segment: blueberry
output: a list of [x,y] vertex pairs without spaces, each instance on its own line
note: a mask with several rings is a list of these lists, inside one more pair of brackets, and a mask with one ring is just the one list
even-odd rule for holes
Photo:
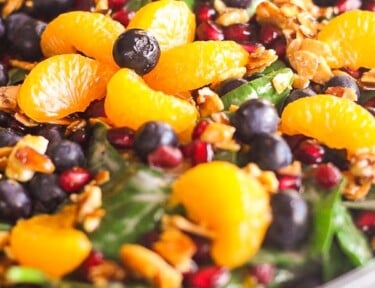
[[0,16],[0,40],[2,40],[6,33],[5,23],[4,19]]
[[8,83],[9,79],[8,72],[4,65],[2,64],[0,64],[0,86],[6,86]]
[[66,12],[73,9],[74,0],[31,0],[33,1],[29,1],[33,4],[25,7],[25,12],[37,18],[42,19],[47,22],[51,20],[60,14]]
[[289,165],[292,161],[292,154],[290,148],[284,139],[279,136],[275,135],[267,134],[258,134],[253,140],[250,144],[250,150],[248,156],[248,162],[254,162],[263,170],[276,170],[282,167]]
[[250,99],[240,105],[239,109],[235,112],[231,120],[232,125],[236,128],[235,137],[239,140],[245,143],[250,143],[256,134],[263,133],[274,133],[277,129],[279,121],[278,113],[274,107],[269,101],[261,99]]
[[301,98],[312,96],[317,94],[315,91],[310,88],[305,88],[303,89],[297,89],[292,91],[284,100],[282,106],[282,110],[289,104],[294,101]]
[[55,174],[41,174],[39,173],[34,175],[34,176],[29,183],[28,188],[33,201],[34,212],[49,213],[54,212],[59,205],[66,199],[66,194],[63,189],[60,188],[58,184],[59,177]]
[[0,110],[0,126],[4,127],[8,127],[10,122],[11,122],[13,118],[12,117],[9,113],[5,112]]
[[9,16],[6,21],[7,37],[10,44],[11,49],[22,58],[28,61],[35,61],[40,60],[43,56],[41,51],[40,42],[40,38],[43,31],[46,25],[44,22],[38,21],[34,19],[23,13],[17,13]]
[[63,171],[67,169],[71,168],[75,166],[83,166],[85,161],[85,156],[83,151],[80,145],[74,142],[67,140],[62,140],[56,144],[46,153],[50,156],[58,171]]
[[340,87],[351,88],[357,96],[359,99],[360,95],[360,90],[357,84],[355,79],[349,76],[345,75],[338,75],[333,77],[325,83],[325,85],[323,89],[325,92],[328,88],[333,87]]
[[176,134],[170,125],[162,122],[150,121],[141,126],[136,133],[133,146],[136,153],[142,160],[146,161],[149,153],[150,153],[160,146],[172,146],[176,147],[178,144],[178,139]]
[[252,1],[253,0],[224,0],[224,1],[227,6],[241,8],[247,8],[249,6]]
[[22,136],[15,132],[11,129],[7,128],[0,128],[0,147],[4,147],[11,146],[15,145],[21,138]]
[[292,249],[297,247],[306,236],[308,231],[309,221],[308,205],[299,193],[294,190],[284,190],[272,196],[271,201],[273,220],[267,232],[267,237],[266,235],[267,242],[281,249]]
[[313,3],[318,6],[323,7],[327,7],[336,5],[335,4],[335,0],[313,0]]
[[25,218],[30,216],[31,210],[31,201],[24,187],[16,181],[7,179],[8,180],[0,180],[0,218],[6,221],[13,222],[21,218]]
[[228,79],[222,82],[219,87],[218,86],[217,92],[219,96],[222,96],[240,86],[247,83],[247,81],[243,79],[238,79],[232,78],[234,79]]
[[133,70],[140,75],[143,75],[151,71],[156,65],[159,59],[160,55],[160,49],[159,45],[157,41],[154,37],[144,30],[140,29],[129,29],[120,35],[117,39],[114,45],[113,50],[113,57],[116,63],[121,67],[129,68]]

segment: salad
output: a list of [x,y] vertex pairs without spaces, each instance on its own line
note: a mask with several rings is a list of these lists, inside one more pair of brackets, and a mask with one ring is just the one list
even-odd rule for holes
[[64,287],[68,288],[119,287],[201,288],[280,287],[316,287],[371,261],[375,242],[375,61],[372,52],[375,48],[375,4],[372,0],[345,1],[273,0],[95,0],[0,0],[0,249],[0,287]]

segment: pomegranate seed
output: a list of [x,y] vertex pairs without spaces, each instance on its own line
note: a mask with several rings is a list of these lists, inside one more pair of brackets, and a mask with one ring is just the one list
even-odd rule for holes
[[250,41],[247,41],[239,43],[248,53],[252,53],[262,46],[260,43]]
[[108,7],[113,10],[118,10],[122,8],[127,2],[127,0],[108,0]]
[[143,234],[140,238],[139,243],[143,246],[148,247],[146,248],[152,249],[153,244],[159,240],[160,238],[160,236],[158,232],[153,230]]
[[325,152],[323,147],[315,141],[313,140],[303,140],[297,147],[294,151],[294,154],[295,158],[305,164],[310,164],[308,165],[321,163],[323,161],[324,153]]
[[198,264],[207,263],[211,260],[210,251],[211,247],[211,243],[208,239],[196,236],[192,237],[192,241],[193,240],[195,244],[197,249],[194,255],[193,256],[193,260],[197,262]]
[[360,70],[362,69],[356,69],[356,70],[348,68],[342,68],[342,70],[352,76],[352,77],[357,79],[361,77],[363,73],[364,72]]
[[89,134],[88,127],[85,127],[78,129],[69,134],[68,139],[81,145],[84,146],[87,142],[89,138]]
[[305,140],[306,138],[306,136],[299,134],[295,135],[283,135],[284,140],[287,142],[291,150],[294,151],[301,141]]
[[120,149],[127,149],[132,148],[134,140],[135,135],[134,131],[129,128],[125,127],[119,127],[117,128],[113,128],[108,130],[107,133],[107,138],[110,143],[116,147]]
[[213,157],[213,150],[212,145],[208,143],[198,139],[189,144],[191,145],[191,151],[190,158],[192,162],[193,165],[196,165],[200,163],[203,163],[211,161]]
[[86,259],[83,263],[81,267],[81,270],[83,275],[85,279],[89,279],[90,270],[94,267],[99,265],[103,263],[104,258],[103,254],[99,251],[95,250],[92,250],[88,257]]
[[73,10],[90,11],[92,7],[96,6],[93,0],[75,0],[73,5],[74,9]]
[[88,170],[85,169],[80,167],[74,167],[72,168],[64,171],[60,174],[59,179],[59,186],[64,190],[69,193],[71,193],[76,192],[80,190],[91,180],[91,176]]
[[200,23],[197,28],[197,36],[199,40],[222,40],[224,39],[224,35],[222,30],[219,26],[214,23],[210,21],[207,21]]
[[321,164],[316,167],[315,172],[315,179],[318,184],[324,188],[329,189],[333,188],[334,187],[339,183],[342,178],[341,172],[340,171],[337,167],[330,163],[324,163],[326,164]]
[[259,264],[252,267],[251,266],[250,272],[252,276],[254,276],[259,284],[268,285],[272,282],[274,278],[275,270],[273,265],[268,263],[262,263],[264,264]]
[[281,32],[280,29],[275,26],[271,24],[265,24],[261,26],[261,27],[259,35],[259,40],[260,40],[262,44],[267,45],[271,44],[274,41],[281,36]]
[[113,19],[119,22],[125,27],[127,27],[131,19],[134,17],[135,13],[134,11],[130,11],[126,9],[122,9],[117,11],[112,14],[112,19]]
[[375,107],[375,97],[371,99],[364,104],[365,107]]
[[361,9],[375,12],[375,1],[371,0],[366,0],[368,1],[363,1]]
[[246,23],[247,24],[234,24],[223,28],[224,38],[227,40],[232,40],[238,42],[244,42],[250,40],[251,40],[252,35],[254,39],[254,34],[255,34],[254,30],[250,25]]
[[223,267],[217,266],[207,266],[209,267],[200,268],[195,272],[186,274],[185,279],[187,286],[197,288],[211,288],[222,287],[226,285],[229,281],[230,277],[230,273],[228,269]]
[[180,164],[181,164],[183,159],[183,155],[180,149],[176,147],[168,146],[159,146],[159,147],[150,153],[147,157],[149,165],[150,165],[163,168],[172,168],[176,167]]
[[275,50],[276,54],[280,57],[284,57],[286,52],[286,41],[284,37],[280,37],[282,38],[279,38],[270,44],[268,48]]
[[207,127],[211,122],[210,120],[204,119],[197,123],[195,127],[194,128],[192,135],[192,139],[195,140],[195,139],[199,139],[200,137]]
[[202,3],[204,4],[199,5],[196,10],[195,13],[197,22],[199,23],[211,20],[213,20],[216,15],[216,11],[212,6],[207,3]]
[[335,5],[338,9],[339,13],[343,13],[347,11],[356,9],[360,8],[362,3],[361,2],[360,0],[336,0],[335,3]]
[[104,108],[104,100],[100,100],[96,101],[93,101],[86,110],[85,112],[85,116],[89,118],[95,118],[102,117],[106,117],[105,111]]
[[279,190],[287,190],[292,189],[298,191],[300,190],[301,186],[301,178],[300,176],[290,175],[279,175],[277,176],[279,183],[278,191]]
[[358,228],[363,232],[370,237],[374,236],[375,234],[375,211],[361,211],[355,218],[355,223]]

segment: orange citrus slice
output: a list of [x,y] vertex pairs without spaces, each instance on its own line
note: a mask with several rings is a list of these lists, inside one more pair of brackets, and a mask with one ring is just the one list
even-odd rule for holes
[[75,11],[61,14],[47,25],[41,37],[41,47],[43,54],[47,57],[60,54],[76,53],[78,52],[90,57],[112,65],[117,67],[113,59],[112,54],[113,44],[121,33],[126,29],[118,22],[105,15],[98,13],[94,13],[82,11]]
[[144,80],[132,70],[124,68],[117,72],[108,83],[107,94],[105,101],[105,111],[109,119],[117,126],[126,126],[130,128],[137,129],[146,122],[151,121],[163,121],[168,123],[178,132],[185,130],[194,125],[198,115],[197,111],[194,105],[187,101],[164,93],[155,91],[148,87]]
[[91,101],[105,97],[107,83],[116,70],[112,67],[101,63],[97,61],[78,54],[66,54],[51,57],[37,64],[31,71],[23,83],[17,96],[17,102],[19,106],[28,117],[38,122],[48,122],[66,117],[70,114],[83,111],[87,108]]
[[328,59],[329,66],[333,68],[347,67],[355,69],[360,67],[375,68],[375,57],[373,53],[375,49],[375,42],[371,40],[375,38],[375,13],[368,11],[354,10],[342,14],[332,19],[320,32],[318,36],[318,39],[328,44],[332,51],[333,61]]
[[154,69],[144,76],[145,81],[154,89],[163,91],[170,94],[174,94],[195,89],[214,82],[219,82],[226,79],[240,77],[244,74],[246,70],[245,66],[248,59],[248,53],[243,49],[241,45],[231,41],[198,41],[176,47],[162,52],[158,63]]
[[260,248],[271,219],[271,214],[269,202],[269,195],[262,185],[255,179],[251,177],[238,167],[228,162],[218,161],[201,164],[190,169],[180,176],[173,185],[172,200],[174,204],[181,203],[185,208],[190,219],[203,226],[213,233],[213,240],[211,254],[217,264],[232,268],[237,267],[247,262]]
[[153,2],[147,4],[137,11],[127,27],[127,29],[134,28],[144,29],[151,33],[158,41],[161,50],[166,50],[176,46],[182,45],[193,41],[195,36],[195,17],[184,1],[164,0]]
[[297,134],[302,134],[316,139],[330,147],[339,149],[344,148],[353,153],[364,148],[375,149],[375,118],[366,109],[352,101],[345,98],[341,98],[330,95],[316,95],[316,96],[301,98],[287,105],[281,116],[281,131],[286,134],[292,135]]
[[73,221],[67,221],[64,214],[48,215],[38,215],[26,220],[22,220],[18,221],[11,231],[10,240],[10,250],[17,261],[22,265],[39,269],[51,277],[61,277],[73,271],[84,261],[91,251],[91,244],[86,235],[82,232],[73,228]]

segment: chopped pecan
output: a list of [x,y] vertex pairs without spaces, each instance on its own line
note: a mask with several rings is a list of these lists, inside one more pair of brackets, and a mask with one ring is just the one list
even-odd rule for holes
[[134,276],[142,278],[159,288],[179,288],[182,284],[182,274],[172,267],[160,256],[156,253],[140,245],[134,244],[125,244],[121,247],[120,256],[123,264]]
[[353,101],[357,101],[358,96],[357,95],[353,89],[345,87],[335,86],[337,87],[328,87],[325,92],[325,93],[348,99]]
[[6,86],[0,87],[0,108],[3,110],[7,111],[12,112],[16,111],[17,107],[17,103],[16,98],[20,88],[19,84],[18,86]]
[[242,169],[249,175],[249,176],[257,180],[269,193],[273,193],[277,192],[279,184],[276,176],[275,175],[272,171],[262,171],[256,164],[252,163],[251,163],[247,165]]
[[266,49],[263,47],[259,47],[253,52],[249,54],[248,63],[247,61],[246,68],[246,75],[249,76],[262,71],[269,66],[278,59],[278,56],[277,56],[275,51],[271,49]]
[[357,154],[351,155],[349,158],[350,163],[350,167],[349,169],[352,174],[356,177],[360,177],[362,179],[375,183],[375,154],[371,153],[359,153]]
[[126,278],[126,273],[122,267],[121,267],[116,263],[112,261],[106,260],[103,261],[103,262],[90,268],[88,275],[88,280],[89,280],[97,286],[102,287],[107,287],[110,281],[122,281]]
[[18,111],[13,115],[16,120],[24,125],[24,126],[29,127],[35,127],[39,125],[41,125],[40,124],[34,121],[21,112],[19,111]]
[[354,176],[352,173],[348,172],[343,172],[343,175],[346,177],[347,181],[346,185],[345,185],[343,194],[347,199],[351,200],[355,200],[362,199],[367,195],[370,190],[372,185],[371,181],[365,180],[359,177]]
[[10,59],[10,65],[16,68],[20,68],[24,70],[30,71],[31,70],[36,66],[37,62],[29,62],[16,59]]
[[202,134],[200,138],[204,141],[212,144],[216,147],[230,150],[237,151],[241,148],[240,147],[233,139],[234,131],[235,133],[235,128],[232,126],[220,123],[213,122],[208,125]]
[[198,90],[198,95],[196,101],[198,105],[200,114],[203,117],[211,115],[213,113],[222,111],[224,109],[224,105],[220,97],[213,91],[209,88],[208,87],[204,87],[204,88]]
[[229,26],[234,24],[247,23],[250,19],[249,13],[245,9],[235,8],[227,8],[223,13],[219,15],[215,21],[218,24],[224,26]]
[[367,90],[375,90],[375,69],[372,69],[368,71],[364,73],[363,73],[359,81],[360,86],[364,89]]

